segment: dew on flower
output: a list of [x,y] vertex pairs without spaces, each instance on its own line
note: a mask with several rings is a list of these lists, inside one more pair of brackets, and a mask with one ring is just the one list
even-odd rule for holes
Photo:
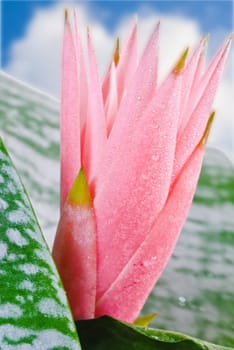
[[141,174],[142,179],[147,180],[149,179],[149,175],[143,173],[142,176]]
[[[87,46],[82,54],[83,46],[77,31],[66,10],[62,69],[61,146],[61,214],[53,249],[53,255],[65,287],[75,319],[88,319],[107,314],[127,322],[133,322],[167,263],[178,239],[193,197],[200,172],[206,139],[206,128],[213,99],[220,80],[228,46],[221,47],[222,58],[216,55],[207,70],[204,63],[202,77],[197,62],[205,47],[199,43],[189,58],[186,50],[160,86],[157,82],[159,47],[159,24],[152,34],[141,57],[137,57],[137,26],[136,22],[122,53],[119,44],[102,83],[99,76],[91,31],[87,31]],[[6,234],[8,246],[0,242],[0,257],[4,264],[8,249],[13,248],[26,254],[8,254],[8,262],[18,261],[11,264],[16,275],[26,275],[17,288],[27,291],[25,300],[35,304],[38,312],[48,318],[61,318],[66,315],[65,300],[60,296],[61,290],[54,266],[50,268],[50,255],[41,249],[46,247],[38,229],[34,229],[34,219],[22,203],[27,200],[25,193],[19,194],[23,202],[18,202],[17,192],[21,186],[14,171],[5,164],[2,171],[11,178],[2,191],[9,191],[14,198],[11,212],[4,200],[0,201],[0,211],[6,210],[6,217],[10,223]],[[49,279],[47,296],[37,300],[38,279],[45,280],[51,270],[55,274]],[[44,341],[50,335],[47,346],[60,339],[57,332],[32,333]],[[12,311],[19,315],[22,310],[9,303],[1,306],[0,312],[11,317]],[[33,260],[27,261],[28,249],[17,249],[32,243]],[[186,299],[182,295],[178,299],[181,305],[187,303]],[[22,295],[16,295],[16,301],[23,303]],[[50,146],[40,135],[43,145]],[[23,232],[19,227],[27,226]],[[51,296],[51,290],[55,295],[55,300]],[[88,61],[82,63],[82,56]],[[25,261],[19,263],[23,256]],[[31,343],[35,346],[37,339]]]
[[160,159],[159,155],[152,155],[151,158],[153,161],[158,161]]
[[159,129],[159,125],[158,124],[154,124],[153,123],[152,128],[157,129]]

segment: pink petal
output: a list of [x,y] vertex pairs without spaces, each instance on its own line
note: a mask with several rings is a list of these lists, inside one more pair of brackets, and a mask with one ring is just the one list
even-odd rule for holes
[[104,76],[104,78],[102,84],[102,89],[103,101],[105,105],[109,94],[110,81],[111,69],[113,59],[112,61],[111,59],[111,63],[110,63],[106,72]]
[[[107,70],[103,80],[102,87],[102,93],[103,97],[104,105],[106,105],[110,92],[110,90],[112,78],[113,65],[117,66],[120,56],[120,49],[119,38],[117,38],[115,50],[110,63]],[[116,72],[115,75],[116,76]],[[116,77],[115,78],[116,81]]]
[[62,83],[61,106],[61,151],[60,149],[61,157],[61,177],[60,181],[61,185],[61,200],[60,207],[62,208],[72,185],[80,168],[81,161],[80,160],[80,125],[79,110],[80,98],[78,86],[78,82],[79,72],[78,68],[79,64],[79,53],[75,48],[72,34],[70,24],[66,18],[65,24],[63,44],[62,71]]
[[116,129],[115,133],[124,134],[122,133],[127,133],[126,128],[126,124],[130,125],[137,122],[139,118],[143,111],[149,103],[153,96],[155,92],[157,79],[158,61],[158,45],[159,27],[159,23],[156,27],[149,40],[143,54],[136,71],[133,77],[129,83],[128,89],[125,96],[122,100],[120,105],[119,110],[114,127]]
[[176,178],[178,174],[191,154],[195,146],[199,141],[203,133],[209,117],[214,99],[218,86],[222,76],[223,71],[226,58],[228,53],[228,49],[230,45],[230,40],[222,45],[222,55],[219,50],[218,55],[219,58],[218,62],[215,58],[216,65],[213,67],[212,74],[209,74],[209,79],[206,83],[206,85],[202,95],[197,105],[190,118],[186,127],[178,140],[176,148],[174,167],[172,182]]
[[[198,93],[199,95],[199,89],[198,87],[202,77],[204,73],[205,67],[205,49],[200,55],[197,66],[193,81],[190,92],[189,96],[189,100],[187,103],[187,109],[189,113],[189,110],[191,115],[191,110],[193,110],[192,105],[193,107],[196,103],[194,102],[197,101],[195,97]],[[182,129],[181,127],[181,131],[182,133]]]
[[121,99],[125,90],[135,71],[137,66],[137,22],[135,22],[129,37],[126,43],[123,48],[118,65],[117,66],[117,79],[118,91],[119,101],[121,101]]
[[[222,72],[222,71],[224,67],[224,61],[226,58],[228,53],[228,49],[230,45],[231,40],[230,36],[221,46],[216,53],[212,59],[207,69],[205,70],[200,78],[197,83],[193,89],[193,95],[191,96],[190,105],[190,116],[192,112],[193,112],[202,96],[209,85],[213,75],[215,74],[215,72],[219,74],[221,80]],[[220,73],[219,71],[220,68]]]
[[114,123],[117,112],[118,106],[118,94],[117,89],[116,74],[116,70],[114,62],[111,64],[110,78],[109,95],[105,104],[105,111],[107,127],[107,134],[109,135],[111,130]]
[[203,38],[200,42],[199,44],[194,51],[184,69],[183,76],[182,90],[181,93],[182,94],[181,99],[181,109],[179,125],[178,134],[179,136],[185,127],[189,118],[189,114],[188,111],[190,107],[189,102],[191,92],[194,81],[197,77],[198,71],[198,67],[200,63],[200,59],[201,55],[203,55],[205,44],[206,46],[207,38]]
[[97,303],[95,316],[108,315],[129,322],[133,322],[138,315],[151,290],[161,274],[169,258],[173,251],[175,245],[191,204],[200,170],[203,154],[202,148],[198,146],[182,170],[178,179],[171,191],[167,201],[163,209],[159,215],[150,232],[113,283],[106,291]]
[[83,177],[83,173],[80,172],[72,188],[67,201],[64,205],[57,231],[53,249],[53,255],[70,303],[74,318],[78,319],[94,318],[96,297],[96,230],[94,213],[87,192],[87,184]]
[[232,36],[229,36],[219,48],[216,53],[213,57],[204,73],[203,73],[201,85],[203,86],[203,90],[205,87],[209,82],[212,76],[216,70],[220,69],[221,62],[223,62],[224,58],[224,56],[227,57],[228,51],[229,48],[232,40]]
[[84,53],[81,41],[79,34],[77,22],[77,14],[75,9],[73,13],[74,15],[74,41],[77,52],[79,52],[79,77],[78,81],[79,85],[80,103],[79,109],[80,111],[80,119],[81,129],[83,133],[84,125],[86,120],[87,114],[88,92],[87,80],[86,73],[86,69],[84,59]]
[[158,24],[150,39],[142,56],[141,61],[129,87],[128,91],[122,101],[107,143],[107,149],[98,180],[98,182],[102,183],[102,177],[106,177],[106,173],[109,171],[110,165],[113,161],[113,152],[118,151],[115,155],[120,155],[125,152],[125,144],[123,141],[124,137],[127,138],[132,134],[132,130],[137,129],[137,125],[141,117],[143,111],[149,103],[155,91],[157,75],[158,59],[158,35],[159,27]]
[[[173,163],[179,110],[181,75],[172,73],[157,92],[147,109],[138,121],[131,125],[127,124],[125,134],[117,140],[119,144],[116,149],[112,148],[110,156],[109,169],[100,182],[94,203],[97,223],[97,250],[98,262],[97,301],[114,281],[140,245],[145,236],[149,231],[156,216],[163,206],[168,193]],[[115,184],[119,185],[117,191]]]
[[88,82],[88,103],[87,118],[85,127],[84,142],[84,147],[82,151],[82,163],[88,178],[88,181],[91,188],[91,192],[94,197],[95,189],[95,183],[96,177],[98,172],[105,147],[107,139],[106,121],[105,119],[103,101],[102,97],[100,81],[99,80],[97,64],[94,51],[89,31],[87,36],[88,46],[88,59],[89,63]]

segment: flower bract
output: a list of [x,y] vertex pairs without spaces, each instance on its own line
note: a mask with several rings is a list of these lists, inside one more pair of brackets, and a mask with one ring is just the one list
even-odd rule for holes
[[119,41],[103,80],[99,76],[95,52],[90,31],[87,31],[86,51],[81,42],[76,19],[66,16],[63,45],[61,120],[61,214],[53,250],[53,254],[66,290],[75,319],[86,319],[104,315],[109,315],[121,320],[133,322],[138,315],[149,294],[165,267],[172,253],[184,223],[192,201],[200,171],[207,137],[213,116],[212,105],[223,71],[225,61],[230,43],[230,38],[225,41],[208,64],[205,63],[205,50],[207,38],[203,38],[191,52],[187,48],[162,83],[158,81],[159,25],[154,30],[141,57],[137,56],[137,44],[138,30],[136,21],[121,49]]

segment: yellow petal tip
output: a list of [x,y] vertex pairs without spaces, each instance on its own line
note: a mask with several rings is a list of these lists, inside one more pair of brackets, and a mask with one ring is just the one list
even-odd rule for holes
[[119,38],[117,38],[116,43],[115,50],[113,56],[113,60],[115,64],[115,66],[117,66],[120,58],[120,43]]
[[134,321],[134,325],[136,325],[144,327],[148,327],[150,323],[153,319],[157,317],[157,314],[155,313],[151,313],[153,314],[144,315],[146,316],[139,317]]
[[186,60],[189,50],[189,48],[187,47],[182,54],[177,63],[173,71],[176,74],[178,74],[183,70]]
[[68,197],[67,201],[71,204],[75,206],[81,206],[90,207],[92,204],[92,202],[88,185],[85,174],[83,169],[81,168],[78,175],[75,180],[68,196]]
[[68,23],[68,10],[66,7],[64,10],[64,19],[65,23]]
[[201,139],[200,143],[199,143],[202,147],[206,145],[210,132],[212,124],[214,119],[215,113],[215,111],[212,111],[208,120],[205,130]]

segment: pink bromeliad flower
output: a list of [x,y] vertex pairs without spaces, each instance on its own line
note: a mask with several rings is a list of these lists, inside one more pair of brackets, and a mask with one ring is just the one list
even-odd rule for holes
[[141,58],[137,59],[137,24],[135,23],[127,41],[120,52],[118,43],[113,59],[102,82],[100,80],[90,32],[87,30],[87,55],[84,55],[76,23],[72,24],[66,13],[63,47],[62,80],[61,132],[61,215],[53,250],[53,255],[66,290],[75,319],[86,319],[104,315],[108,315],[124,321],[133,322],[138,315],[149,294],[169,260],[187,215],[195,190],[201,167],[207,135],[214,115],[211,111],[213,101],[222,73],[229,46],[230,39],[226,40],[206,68],[204,54],[206,39],[202,40],[189,55],[187,49],[172,70],[161,84],[157,84],[159,26],[157,25],[148,42]]

